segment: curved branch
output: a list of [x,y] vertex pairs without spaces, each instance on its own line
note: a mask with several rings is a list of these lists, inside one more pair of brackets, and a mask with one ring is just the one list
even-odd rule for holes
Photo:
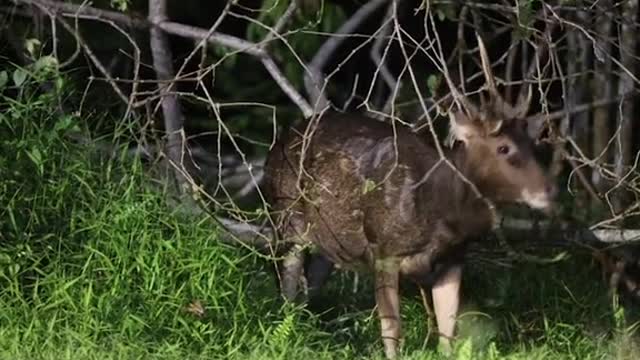
[[305,74],[304,80],[305,88],[315,109],[323,109],[331,105],[324,92],[327,82],[327,80],[323,74],[323,69],[331,57],[348,36],[344,36],[351,34],[360,25],[375,11],[381,6],[389,0],[372,0],[361,7],[339,28],[337,32],[322,45],[314,57],[309,65],[309,73]]
[[138,29],[159,28],[168,34],[199,40],[206,39],[208,43],[224,46],[257,57],[266,66],[267,70],[289,98],[301,111],[306,118],[311,117],[314,113],[311,107],[304,97],[296,91],[294,87],[275,63],[269,54],[258,44],[233,36],[216,32],[210,33],[205,29],[185,25],[169,21],[154,22],[149,19],[140,18],[113,11],[105,10],[89,6],[46,0],[11,0],[14,4],[31,5],[36,5],[47,8],[51,13],[73,18],[94,20],[98,18],[106,19]]

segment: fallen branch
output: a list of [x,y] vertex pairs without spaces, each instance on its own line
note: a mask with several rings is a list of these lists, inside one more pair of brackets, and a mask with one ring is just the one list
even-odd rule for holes
[[544,220],[536,222],[530,220],[510,218],[504,218],[501,224],[502,229],[510,233],[537,232],[544,235],[545,239],[554,240],[564,242],[581,243],[587,245],[591,245],[600,243],[604,244],[619,243],[624,243],[640,241],[640,229],[590,229],[566,222],[555,223],[549,220]]

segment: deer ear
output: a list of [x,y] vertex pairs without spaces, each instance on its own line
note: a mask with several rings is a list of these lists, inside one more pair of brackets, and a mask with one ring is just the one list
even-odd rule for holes
[[467,115],[460,111],[449,111],[450,123],[450,130],[455,138],[456,139],[461,141],[466,144],[468,144],[469,140],[474,137],[481,135],[481,130],[479,126],[471,119]]
[[519,121],[527,121],[527,133],[530,138],[534,140],[538,139],[538,138],[541,134],[546,124],[545,123],[544,119],[523,119]]

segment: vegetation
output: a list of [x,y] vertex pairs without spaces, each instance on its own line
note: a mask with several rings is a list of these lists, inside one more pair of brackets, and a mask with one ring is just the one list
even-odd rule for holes
[[[93,143],[78,144],[73,135],[86,131],[79,119],[56,113],[56,96],[40,91],[44,82],[64,78],[52,72],[36,73],[28,71],[19,87],[12,83],[24,70],[4,69],[11,79],[0,101],[0,162],[3,171],[0,180],[0,263],[0,358],[25,359],[72,359],[185,358],[322,359],[382,357],[369,277],[364,279],[354,291],[352,274],[336,274],[320,297],[306,307],[286,305],[279,297],[271,262],[258,253],[223,244],[207,215],[185,216],[167,204],[165,193],[151,186],[140,160],[123,156],[125,148],[116,146],[128,129],[123,125],[114,137],[102,139],[117,149],[108,156]],[[601,281],[590,281],[599,277],[597,268],[589,264],[583,253],[555,265],[517,264],[516,269],[470,265],[465,282],[466,300],[455,359],[634,359],[640,354],[632,320],[636,317],[611,304]],[[417,289],[406,287],[402,311],[406,328],[405,350],[408,359],[440,359],[433,340],[425,344],[428,329]]]
[[[476,98],[479,78],[476,32],[485,38],[500,85],[513,99],[532,83],[535,116],[540,121],[541,152],[561,184],[560,212],[622,242],[640,225],[638,86],[638,0],[533,1],[309,0],[166,1],[96,0],[90,4],[77,0],[11,0],[0,7],[0,359],[383,359],[370,275],[336,272],[319,296],[306,305],[285,303],[279,294],[274,255],[231,242],[213,217],[260,223],[269,207],[259,190],[265,155],[275,136],[295,122],[318,113],[324,100],[336,110],[366,113],[383,121],[400,121],[429,136],[446,137],[449,123],[434,105],[445,65],[464,93]],[[491,238],[470,256],[463,277],[463,305],[456,348],[449,357],[438,351],[434,320],[426,318],[419,292],[409,283],[402,283],[403,356],[408,359],[640,359],[640,266],[638,244],[554,243],[555,237],[543,245],[520,242],[529,254],[546,255],[555,261],[536,263]],[[517,208],[508,214],[529,220],[531,213]],[[315,95],[313,77],[327,88]],[[205,204],[194,210],[194,198]]]

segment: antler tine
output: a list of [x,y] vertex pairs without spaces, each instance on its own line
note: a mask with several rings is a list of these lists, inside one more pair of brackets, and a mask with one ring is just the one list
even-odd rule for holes
[[[519,92],[518,99],[515,106],[513,106],[511,114],[513,118],[523,118],[527,113],[530,107],[533,93],[533,84],[523,85]],[[538,68],[537,64],[545,61],[549,54],[549,42],[545,41],[541,38],[538,45],[535,48],[535,53],[534,58],[530,64],[529,63],[527,74],[523,75],[525,79],[530,78]],[[552,28],[546,30],[550,32],[556,24],[554,23]],[[538,60],[535,60],[537,56]]]
[[511,118],[523,118],[527,113],[530,107],[531,102],[533,93],[533,87],[531,84],[525,85],[522,86],[527,88],[526,96],[524,91],[520,91],[516,104],[516,105],[511,108],[508,115]]
[[[502,113],[506,118],[519,118],[525,115],[529,108],[532,96],[532,89],[530,85],[526,96],[522,90],[518,96],[517,105],[514,107],[507,103],[499,92],[498,92],[495,80],[491,67],[491,65],[485,45],[481,37],[476,33],[481,58],[483,71],[487,87],[489,91],[494,108]],[[495,131],[499,131],[498,127]]]
[[[493,73],[491,68],[491,64],[483,41],[479,34],[476,33],[481,59],[482,67],[485,78],[486,84],[488,88],[490,97],[489,102],[491,104],[498,110],[504,113],[512,111],[512,107],[504,100],[499,92],[498,92]],[[501,129],[504,123],[501,118],[491,125],[494,125],[489,129],[489,133],[492,134],[498,133]]]
[[478,116],[479,112],[478,108],[471,102],[468,99],[468,98],[459,91],[453,82],[446,68],[443,73],[444,76],[452,96],[453,96],[454,100],[458,102],[462,106],[464,111],[466,111],[468,116]]
[[491,67],[491,63],[488,56],[485,45],[482,39],[479,34],[476,34],[478,44],[481,58],[482,68],[485,78],[486,83],[491,96],[497,99],[502,99],[501,95],[498,93],[497,88],[494,76]]

